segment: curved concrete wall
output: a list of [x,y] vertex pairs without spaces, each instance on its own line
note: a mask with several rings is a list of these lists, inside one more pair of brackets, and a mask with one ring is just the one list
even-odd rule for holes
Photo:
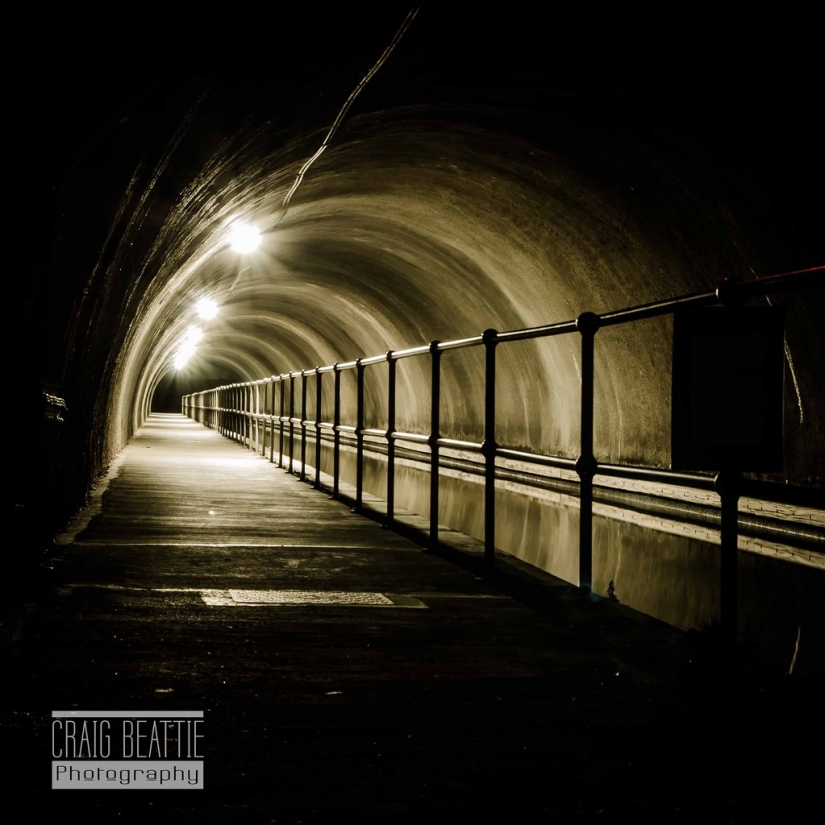
[[[723,61],[705,63],[697,83],[707,98],[699,102],[678,55],[656,54],[667,92],[640,73],[640,58],[625,66],[613,51],[571,72],[569,48],[563,54],[521,24],[477,23],[469,40],[459,24],[426,9],[364,92],[283,211],[284,198],[305,161],[319,148],[341,105],[395,29],[379,33],[370,59],[328,51],[325,71],[304,71],[300,82],[257,61],[204,81],[186,76],[132,101],[65,182],[64,240],[53,265],[75,273],[59,298],[68,331],[51,342],[48,357],[76,413],[66,443],[92,458],[76,474],[90,478],[115,456],[151,408],[152,394],[169,372],[171,351],[192,319],[194,301],[207,294],[221,305],[184,375],[246,380],[450,338],[569,320],[585,310],[600,312],[715,287],[724,277],[747,278],[818,264],[805,208],[782,197],[780,177],[761,151],[779,132],[755,134],[739,121],[736,107],[723,109]],[[599,332],[596,355],[596,451],[598,459],[669,465],[670,326],[659,320]],[[499,442],[573,457],[578,454],[578,341],[572,336],[499,348]],[[822,485],[822,332],[816,320],[823,298],[819,293],[778,298],[788,309],[788,481]],[[444,435],[480,439],[483,374],[477,352],[444,356]],[[427,365],[421,360],[399,366],[399,428],[419,431],[428,427]],[[225,248],[225,225],[236,218],[252,222],[265,233],[261,249],[245,258]],[[371,391],[382,395],[379,374]]]

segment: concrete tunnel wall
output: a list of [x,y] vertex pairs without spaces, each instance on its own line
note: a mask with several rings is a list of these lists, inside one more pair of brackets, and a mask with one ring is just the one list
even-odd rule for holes
[[[171,379],[171,351],[193,318],[193,302],[206,294],[221,307],[183,376],[193,384],[199,376],[247,380],[451,338],[568,320],[587,310],[600,312],[716,287],[723,278],[750,278],[822,263],[811,203],[801,201],[776,163],[821,172],[810,138],[797,139],[793,158],[776,140],[785,132],[771,120],[756,134],[740,117],[763,97],[762,80],[782,86],[776,63],[729,90],[736,55],[720,42],[707,43],[701,67],[670,45],[630,57],[614,46],[583,64],[520,21],[476,20],[471,26],[425,4],[392,55],[364,90],[283,211],[284,199],[304,163],[317,151],[345,100],[404,19],[387,11],[353,45],[332,37],[332,28],[305,48],[302,65],[284,73],[248,56],[206,76],[173,70],[132,98],[88,142],[59,185],[53,250],[31,294],[48,296],[48,322],[30,322],[22,338],[41,337],[35,370],[70,406],[61,440],[54,519],[65,518],[146,417],[158,387]],[[670,322],[655,320],[599,332],[596,353],[596,458],[669,466]],[[578,454],[578,335],[499,347],[499,443],[574,457]],[[787,308],[786,481],[815,487],[823,484],[822,290],[774,299]],[[477,353],[444,355],[443,435],[479,440],[481,436],[483,370]],[[399,366],[398,428],[426,432],[429,424],[427,363],[422,359]],[[225,247],[226,222],[241,218],[265,232],[261,249],[244,258]],[[802,80],[772,104],[772,118],[797,102],[812,103]],[[368,391],[383,399],[384,372],[375,370]],[[799,75],[802,52],[783,71]]]

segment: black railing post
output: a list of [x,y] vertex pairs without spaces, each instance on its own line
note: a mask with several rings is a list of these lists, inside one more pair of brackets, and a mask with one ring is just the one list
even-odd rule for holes
[[338,499],[339,495],[340,453],[340,407],[341,373],[338,364],[334,364],[334,400],[333,423],[333,488],[332,499]]
[[720,628],[723,646],[730,652],[736,651],[738,643],[738,504],[742,488],[742,476],[737,470],[723,469],[714,479],[714,487],[721,500],[720,581]]
[[581,431],[580,436],[581,446],[580,455],[576,463],[576,470],[580,480],[579,580],[579,587],[589,593],[592,588],[592,534],[593,480],[596,473],[597,465],[593,451],[594,399],[594,340],[600,324],[600,318],[593,313],[586,312],[577,317],[576,326],[581,335]]
[[386,516],[385,527],[391,528],[394,521],[395,493],[395,442],[394,435],[396,428],[396,372],[397,362],[393,355],[392,351],[387,351],[388,367],[388,404],[387,441],[387,483]]
[[440,366],[442,353],[438,347],[440,341],[432,341],[429,348],[431,359],[431,423],[429,441],[431,452],[430,501],[429,550],[433,551],[437,548],[438,540],[439,508],[439,465],[440,411],[441,379]]
[[365,368],[360,357],[356,362],[356,378],[357,382],[356,399],[356,496],[354,512],[361,512],[363,504],[364,444],[364,396]]
[[284,427],[285,405],[285,391],[286,383],[284,373],[279,376],[280,391],[279,396],[279,455],[278,468],[284,468]]
[[290,372],[289,379],[289,462],[288,473],[293,474],[294,438],[295,397],[294,375]]
[[245,421],[244,435],[245,439],[244,445],[253,450],[253,419],[252,415],[253,401],[253,388],[247,384],[243,386],[242,394],[244,407]]
[[254,441],[256,437],[255,431],[254,406],[255,408],[254,385],[245,384],[244,395],[246,408],[248,440],[248,446],[251,451],[254,451]]
[[257,454],[260,435],[259,428],[260,423],[257,416],[259,410],[258,387],[258,383],[251,383],[249,386],[249,397],[250,443],[250,449]]
[[315,422],[315,460],[316,470],[313,488],[317,489],[320,488],[321,458],[321,429],[320,425],[322,420],[322,379],[323,375],[320,371],[320,367],[316,367],[315,371],[316,379],[316,399]]
[[233,437],[235,441],[240,443],[242,440],[242,418],[240,409],[242,405],[240,398],[240,390],[239,385],[235,385],[233,392],[233,402],[232,406],[234,411],[234,425],[233,429],[234,433]]
[[229,391],[227,387],[223,387],[221,395],[221,424],[223,437],[227,437],[227,433],[229,424],[229,418],[227,410],[229,405]]
[[248,413],[249,409],[249,392],[248,388],[245,384],[241,384],[239,389],[240,409],[242,427],[241,438],[241,443],[246,448],[251,440],[251,420]]
[[255,450],[253,441],[255,436],[253,436],[255,420],[254,419],[254,386],[247,384],[244,392],[246,419],[247,423],[246,427],[247,445],[251,452]]
[[275,378],[271,376],[269,384],[271,388],[268,410],[270,427],[270,463],[274,463],[275,429]]
[[306,372],[302,370],[301,377],[301,463],[300,480],[306,481],[306,430],[307,408],[307,379]]
[[482,335],[485,348],[485,395],[484,418],[484,438],[481,449],[485,462],[484,517],[484,558],[489,565],[495,562],[496,504],[495,500],[496,440],[496,358],[497,330],[488,328]]
[[[265,457],[266,451],[266,419],[265,417],[267,384],[256,383],[256,409],[258,428],[258,434],[260,454]],[[263,392],[263,400],[261,400],[261,389]]]

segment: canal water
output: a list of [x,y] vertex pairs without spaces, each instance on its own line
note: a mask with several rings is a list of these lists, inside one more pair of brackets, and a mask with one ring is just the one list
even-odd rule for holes
[[[594,506],[593,533],[593,590],[680,629],[711,635],[717,633],[720,611],[720,557],[718,529],[596,502]],[[738,598],[739,606],[738,638],[743,654],[783,671],[825,677],[825,542],[820,550],[740,535]],[[496,548],[570,583],[577,584],[579,519],[578,499],[572,495],[510,482],[498,482],[496,494]],[[475,474],[446,469],[441,475],[439,523],[480,540],[484,533],[483,478]],[[419,462],[400,459],[395,465],[396,507],[427,517],[429,513],[429,470]],[[365,454],[364,491],[383,499],[386,495],[386,456]],[[351,449],[341,447],[341,482],[355,483],[355,454]],[[825,528],[825,511],[807,511],[803,517]],[[332,473],[332,450],[322,448],[322,472]],[[715,494],[693,491],[712,505],[719,503]],[[314,463],[314,449],[308,449],[307,463]]]

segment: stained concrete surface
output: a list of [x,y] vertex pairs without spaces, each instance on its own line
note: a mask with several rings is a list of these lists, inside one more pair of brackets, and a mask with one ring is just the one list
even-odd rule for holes
[[[608,600],[583,598],[573,587],[545,576],[528,604],[499,588],[500,580],[459,565],[365,519],[257,455],[181,416],[152,416],[123,453],[90,520],[50,560],[36,586],[7,598],[3,615],[3,702],[0,717],[4,797],[34,815],[98,822],[298,823],[303,822],[451,821],[462,815],[503,823],[538,814],[550,821],[693,822],[710,817],[721,822],[744,822],[770,811],[787,818],[803,814],[815,788],[817,740],[822,731],[821,684],[765,669],[750,662],[723,660],[707,638],[688,635]],[[205,790],[59,793],[50,789],[50,713],[58,709],[205,711]],[[378,592],[417,599],[425,606],[209,605],[203,594],[232,589]]]

